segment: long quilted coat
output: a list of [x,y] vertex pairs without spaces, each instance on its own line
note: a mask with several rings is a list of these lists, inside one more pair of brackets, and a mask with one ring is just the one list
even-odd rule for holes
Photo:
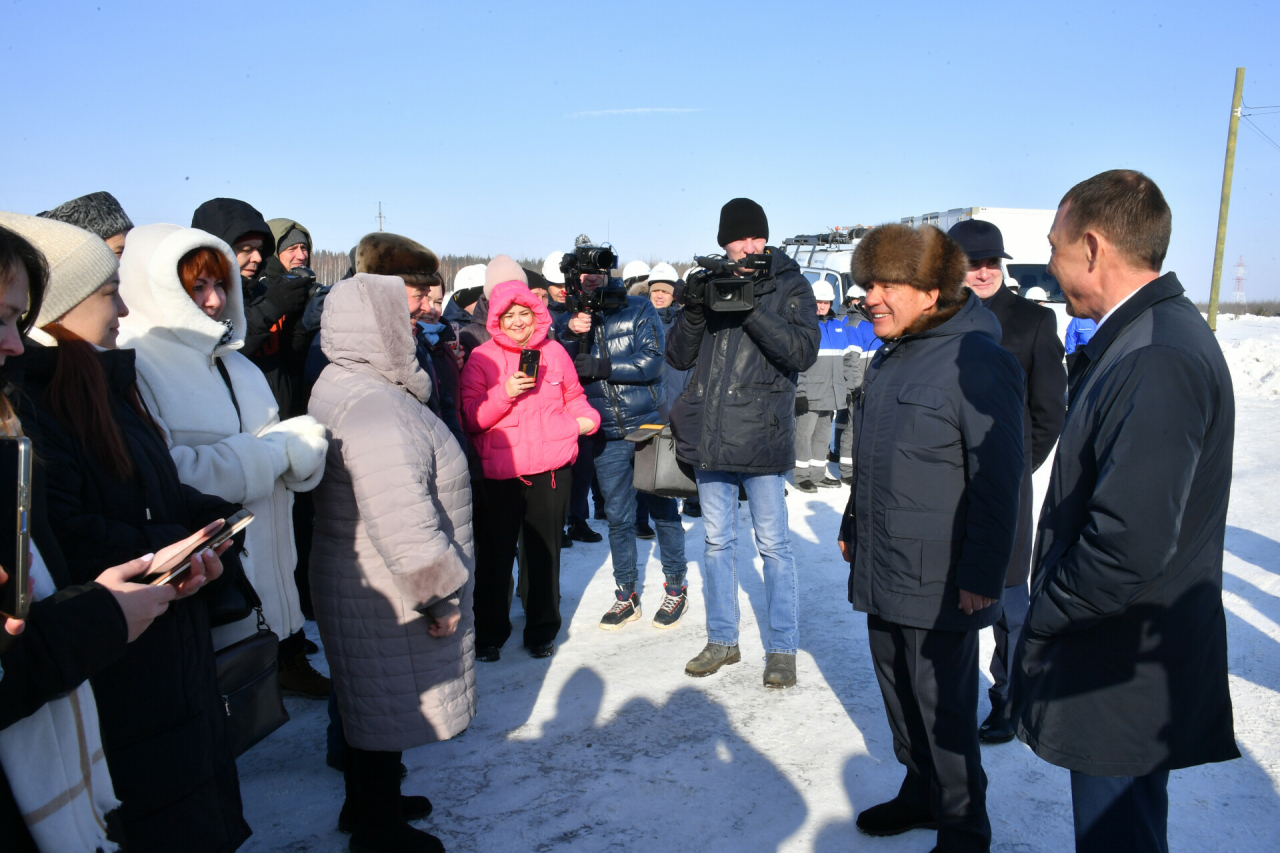
[[[321,346],[329,362],[314,387],[308,411],[329,429],[325,478],[314,494],[316,516],[311,561],[312,599],[335,685],[347,742],[363,750],[398,751],[449,738],[466,729],[476,709],[472,599],[474,568],[470,484],[465,454],[444,424],[429,409],[430,381],[417,363],[403,281],[396,277],[361,274],[337,284],[327,298],[322,319]],[[433,619],[460,612],[462,618],[454,635],[438,640],[427,633]]]

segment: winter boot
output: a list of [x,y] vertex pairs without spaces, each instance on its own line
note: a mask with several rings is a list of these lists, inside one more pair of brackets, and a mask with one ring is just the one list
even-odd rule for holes
[[686,517],[695,518],[701,517],[702,513],[700,503],[697,498],[687,498],[683,503],[682,512]]
[[840,488],[842,482],[827,475],[815,483],[816,486],[822,488]]
[[279,660],[279,672],[278,676],[282,691],[286,695],[301,696],[306,698],[327,700],[331,689],[330,680],[314,669],[302,650]]
[[898,794],[893,800],[865,809],[857,816],[856,825],[861,832],[874,836],[888,836],[897,835],[917,828],[936,829],[928,803],[928,785],[924,780],[909,771],[901,786]]
[[606,630],[616,630],[628,623],[639,619],[641,614],[639,594],[635,592],[628,594],[621,590],[614,591],[618,600],[600,620],[600,628]]
[[799,492],[809,494],[816,493],[818,490],[814,484],[806,480],[796,478],[795,487]]
[[596,543],[602,541],[603,537],[602,534],[596,532],[589,526],[585,520],[571,517],[568,526],[568,539],[580,541],[587,543]]
[[[436,837],[410,826],[407,821],[424,817],[431,812],[430,802],[423,797],[403,798],[400,792],[399,766],[401,753],[359,750],[348,748],[346,774],[347,795],[342,812],[352,833],[349,845],[350,853],[444,853],[444,846]],[[413,811],[406,814],[406,805]],[[340,815],[340,828],[344,820]]]
[[765,687],[779,689],[793,687],[796,683],[796,656],[792,654],[770,652],[767,656],[766,666],[763,677],[763,683]]
[[979,739],[981,743],[992,745],[1007,743],[1014,739],[1015,733],[1011,721],[1006,718],[1004,701],[998,697],[992,696],[992,710],[979,728]]
[[703,677],[708,676],[716,672],[723,666],[737,663],[741,660],[740,650],[737,644],[730,646],[708,642],[702,651],[686,665],[686,674],[695,677]]
[[651,540],[655,538],[656,532],[649,524],[646,523],[642,525],[637,523],[636,530],[637,538],[644,540]]
[[501,647],[495,646],[484,646],[476,649],[476,660],[483,662],[495,662],[500,660]]

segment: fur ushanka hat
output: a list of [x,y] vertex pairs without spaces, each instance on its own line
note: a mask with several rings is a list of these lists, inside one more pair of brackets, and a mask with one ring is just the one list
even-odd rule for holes
[[355,272],[401,277],[407,286],[428,287],[444,283],[438,272],[439,260],[434,252],[413,240],[403,236],[385,232],[374,232],[362,237],[355,250]]
[[968,260],[962,248],[951,238],[934,226],[912,227],[900,224],[886,224],[875,228],[862,238],[853,255],[851,271],[855,283],[864,288],[871,282],[907,284],[922,291],[937,289],[939,293],[937,306],[941,309],[963,304],[965,297],[963,285],[968,269]]

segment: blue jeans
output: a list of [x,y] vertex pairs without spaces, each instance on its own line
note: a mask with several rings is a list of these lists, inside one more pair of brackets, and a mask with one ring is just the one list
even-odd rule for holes
[[703,565],[707,619],[708,642],[734,646],[738,641],[738,587],[736,563],[739,483],[745,488],[757,546],[763,560],[768,629],[768,652],[795,654],[798,647],[798,584],[795,564],[789,540],[788,515],[784,497],[785,476],[781,474],[750,475],[737,473],[695,470],[706,535]]
[[[610,440],[597,437],[592,448],[595,470],[605,501],[615,582],[625,596],[637,591],[639,580],[637,563],[636,526],[636,492],[633,482],[634,443],[624,439]],[[674,498],[648,497],[649,509],[653,520],[667,586],[679,590],[683,585],[687,570],[684,546],[684,531]]]
[[1168,853],[1167,830],[1168,806],[1168,771],[1159,771],[1137,777],[1119,777],[1093,776],[1071,771],[1071,784],[1076,853]]

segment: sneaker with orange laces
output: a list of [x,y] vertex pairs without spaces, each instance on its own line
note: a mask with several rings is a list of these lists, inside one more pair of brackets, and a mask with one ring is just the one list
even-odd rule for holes
[[655,628],[666,629],[676,627],[687,609],[688,600],[687,586],[682,586],[678,590],[664,583],[664,599],[655,616],[652,623]]

